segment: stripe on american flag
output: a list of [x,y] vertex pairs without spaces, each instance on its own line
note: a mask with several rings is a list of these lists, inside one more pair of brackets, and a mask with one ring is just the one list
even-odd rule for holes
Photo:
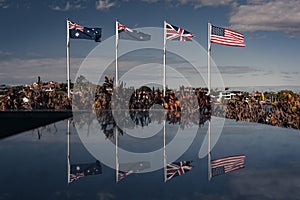
[[243,47],[245,47],[244,39],[244,35],[240,33],[230,29],[213,26],[212,26],[210,39],[212,43],[230,46]]
[[211,168],[214,169],[212,168],[224,167],[224,173],[228,173],[245,167],[245,155],[235,155],[237,156],[233,156],[216,159],[211,161]]

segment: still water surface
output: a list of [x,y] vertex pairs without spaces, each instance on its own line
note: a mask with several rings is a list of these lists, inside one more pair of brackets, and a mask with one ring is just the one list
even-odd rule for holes
[[[146,173],[133,173],[116,182],[116,169],[107,166],[100,160],[102,170],[101,174],[83,177],[69,184],[67,182],[68,178],[67,145],[67,128],[68,120],[61,121],[36,130],[24,132],[20,134],[0,140],[0,156],[1,160],[0,171],[0,200],[9,199],[121,199],[300,199],[300,131],[296,130],[274,127],[259,124],[236,121],[226,119],[221,136],[211,152],[211,159],[225,157],[242,154],[246,156],[244,168],[225,174],[208,179],[208,157],[199,158],[198,153],[208,129],[208,122],[199,128],[191,145],[176,161],[193,160],[193,168],[188,173],[175,177],[168,181],[164,182],[164,168]],[[96,158],[89,152],[79,136],[75,125],[71,121],[70,130],[70,156],[71,164],[96,162]],[[133,136],[124,135],[119,135],[119,145],[123,148],[132,151],[142,152],[150,146],[155,150],[161,147],[163,143],[163,135],[153,136],[146,142],[132,146],[129,141],[136,142]],[[116,152],[101,152],[114,160]],[[178,125],[167,124],[167,136],[172,134],[168,132]],[[104,143],[114,143],[114,137],[110,139],[104,137]],[[192,135],[184,130],[177,134],[186,134],[184,138]],[[99,136],[105,135],[99,129]],[[96,137],[87,134],[83,137]],[[147,165],[147,160],[141,161]]]

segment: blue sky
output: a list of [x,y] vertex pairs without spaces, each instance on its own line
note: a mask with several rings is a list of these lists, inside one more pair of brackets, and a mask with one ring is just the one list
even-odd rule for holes
[[[0,43],[0,77],[1,83],[10,84],[25,84],[35,82],[38,75],[45,81],[66,81],[65,61],[66,35],[66,18],[70,19],[78,24],[90,27],[101,27],[103,31],[102,41],[114,35],[115,31],[115,19],[117,18],[130,28],[149,27],[163,27],[163,20],[182,27],[195,34],[195,40],[201,44],[206,50],[207,46],[207,21],[217,26],[228,27],[244,34],[247,48],[240,48],[212,45],[212,57],[219,68],[226,86],[274,86],[291,85],[296,86],[300,85],[300,0],[294,0],[209,0],[145,0],[141,1],[133,0],[116,1],[112,0],[77,0],[73,1],[63,0],[47,0],[43,1],[23,0],[0,0],[0,23],[2,28]],[[85,40],[71,40],[71,77],[73,80],[82,61],[98,43]]]

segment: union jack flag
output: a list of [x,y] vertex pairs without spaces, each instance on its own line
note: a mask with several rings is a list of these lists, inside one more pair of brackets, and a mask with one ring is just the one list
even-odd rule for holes
[[166,28],[165,26],[166,32],[166,36],[165,36],[167,40],[172,40],[187,41],[191,41],[191,38],[195,35],[179,27],[177,27],[168,23],[166,23]]
[[167,165],[167,169],[166,171],[167,175],[167,179],[165,180],[169,180],[172,179],[172,178],[186,173],[191,170],[193,166],[192,165],[192,161],[183,161],[179,162],[174,162]]
[[237,156],[233,156],[216,159],[211,161],[211,165],[212,175],[213,177],[219,175],[225,174],[245,167],[245,155],[235,155]]

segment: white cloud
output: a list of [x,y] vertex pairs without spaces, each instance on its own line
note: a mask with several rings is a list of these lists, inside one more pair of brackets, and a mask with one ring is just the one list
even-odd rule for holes
[[7,0],[0,0],[0,8],[7,9],[5,8],[9,8],[10,5]]
[[78,0],[74,1],[56,1],[52,4],[48,6],[53,10],[58,11],[67,11],[72,10],[83,9],[87,7],[85,5],[86,1],[87,0]]
[[0,57],[5,56],[10,56],[14,54],[12,52],[0,50]]
[[142,0],[143,2],[152,3],[156,3],[160,0]]
[[238,5],[231,14],[229,22],[231,23],[233,29],[241,31],[247,31],[251,32],[258,31],[278,31],[286,33],[290,35],[296,35],[300,34],[300,0],[276,0],[270,1],[254,0],[250,0],[248,5]]
[[234,4],[237,1],[235,0],[178,0],[178,3],[181,4],[188,4],[194,7],[195,9],[206,6],[214,6],[212,7],[221,6],[225,6]]
[[[166,0],[162,1],[158,0],[142,0],[142,1],[150,4],[152,3],[156,3],[165,2],[167,5],[172,6],[189,5],[195,8],[196,9],[201,7],[210,6],[216,7],[219,6],[224,6],[231,5],[235,4],[237,0]],[[128,2],[131,0],[122,0]]]
[[27,9],[31,8],[32,2],[31,2],[28,0],[20,0],[16,1],[6,0],[0,0],[0,9],[15,8],[20,9],[18,8],[23,8]]
[[96,9],[101,11],[102,10],[108,9],[115,6],[116,4],[116,2],[113,2],[109,0],[97,0],[96,3]]

